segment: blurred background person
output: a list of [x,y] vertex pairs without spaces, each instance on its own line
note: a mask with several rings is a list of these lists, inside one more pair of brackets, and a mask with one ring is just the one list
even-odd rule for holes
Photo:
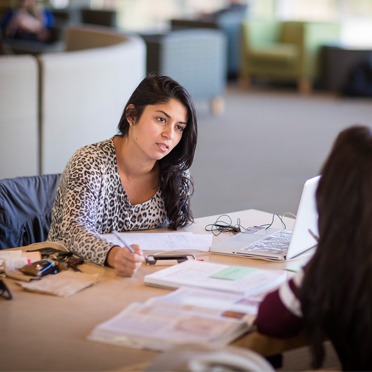
[[17,39],[42,42],[48,42],[51,37],[51,30],[54,25],[54,17],[50,10],[46,8],[36,0],[20,0],[17,6],[7,12],[1,21],[1,29],[2,37],[12,39]]

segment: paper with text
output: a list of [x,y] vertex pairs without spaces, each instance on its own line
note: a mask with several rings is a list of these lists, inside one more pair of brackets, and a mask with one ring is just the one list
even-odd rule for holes
[[200,288],[204,288],[249,295],[259,295],[277,287],[291,275],[289,272],[285,272],[281,270],[264,270],[241,266],[228,265],[201,261],[194,261],[190,260],[174,266],[146,275],[144,279],[145,284],[152,286],[156,286],[168,288],[176,288],[184,286]]
[[228,294],[217,291],[183,288],[167,295],[152,298],[145,303],[134,303],[130,305],[115,317],[97,326],[87,338],[91,340],[138,348],[145,348],[163,351],[175,345],[186,343],[197,343],[218,346],[224,346],[249,330],[253,322],[256,311],[257,303],[236,294]]
[[[203,251],[208,251],[212,243],[212,235],[208,234],[196,234],[189,232],[151,233],[143,233],[128,232],[124,233],[119,233],[128,244],[137,244],[144,251],[186,251],[190,250]],[[122,243],[112,234],[103,234],[102,237],[107,240],[122,247]]]

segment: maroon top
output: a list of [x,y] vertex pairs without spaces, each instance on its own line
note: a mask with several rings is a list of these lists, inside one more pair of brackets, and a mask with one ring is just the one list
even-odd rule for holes
[[259,306],[257,317],[255,323],[258,331],[263,334],[274,337],[283,338],[293,336],[297,334],[302,330],[303,324],[301,305],[298,297],[299,289],[301,285],[304,273],[302,269],[291,279],[283,284],[276,290],[265,296],[265,297]]

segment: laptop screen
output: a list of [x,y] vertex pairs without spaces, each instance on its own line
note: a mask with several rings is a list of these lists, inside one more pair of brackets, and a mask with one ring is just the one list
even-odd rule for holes
[[290,259],[315,246],[317,243],[316,237],[318,236],[318,216],[315,196],[320,176],[317,176],[306,181],[304,185],[303,190],[297,212],[296,219],[291,240],[289,246],[286,259]]

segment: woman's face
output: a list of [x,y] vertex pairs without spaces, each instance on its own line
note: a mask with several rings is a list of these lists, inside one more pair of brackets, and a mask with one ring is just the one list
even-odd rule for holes
[[139,120],[130,126],[128,136],[129,140],[150,160],[160,160],[171,152],[181,140],[183,132],[187,125],[187,110],[185,106],[176,99],[170,99],[169,102],[146,106]]

